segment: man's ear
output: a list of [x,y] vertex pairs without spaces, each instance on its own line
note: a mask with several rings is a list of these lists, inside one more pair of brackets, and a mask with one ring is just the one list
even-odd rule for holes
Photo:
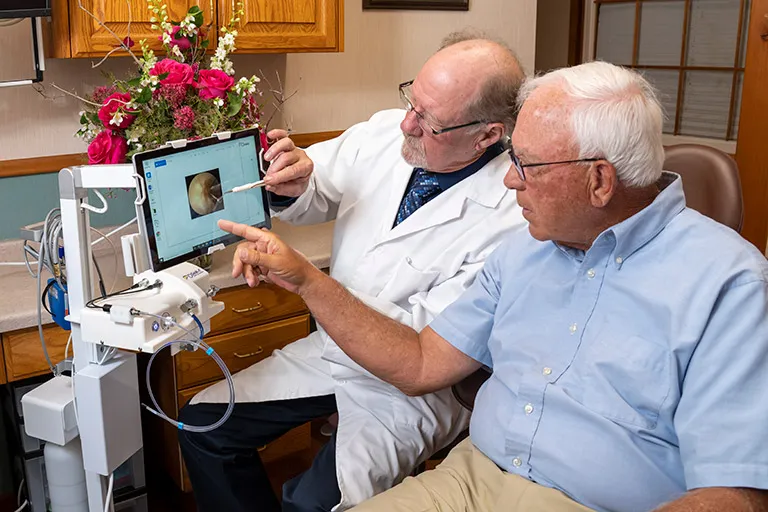
[[619,184],[615,167],[604,159],[593,163],[590,172],[590,179],[589,186],[591,203],[595,207],[602,208],[609,204],[617,189]]
[[480,151],[486,149],[497,142],[500,141],[504,134],[504,123],[495,122],[486,124],[486,130],[481,133],[479,138],[476,143],[476,150]]

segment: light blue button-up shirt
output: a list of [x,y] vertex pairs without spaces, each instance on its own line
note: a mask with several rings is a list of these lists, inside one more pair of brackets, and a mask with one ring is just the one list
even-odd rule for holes
[[602,233],[586,252],[534,240],[526,230],[515,233],[490,257],[473,285],[430,326],[458,349],[494,370],[479,392],[469,429],[473,443],[501,468],[563,492],[584,505],[602,511],[648,511],[694,488],[720,486],[768,487],[768,265],[763,255],[736,233],[686,207],[680,177],[665,172],[660,183],[664,189],[648,208]]

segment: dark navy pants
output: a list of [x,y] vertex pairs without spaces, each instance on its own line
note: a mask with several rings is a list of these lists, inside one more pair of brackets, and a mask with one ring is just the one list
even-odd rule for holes
[[[213,431],[204,433],[179,432],[179,440],[198,508],[201,512],[280,511],[281,506],[271,487],[257,448],[271,442],[295,427],[317,418],[328,416],[337,410],[334,395],[256,403],[244,403],[236,404],[230,417],[225,424]],[[282,510],[294,512],[329,512],[341,499],[335,471],[335,434],[316,456],[310,469],[284,484],[283,489]],[[180,412],[180,422],[191,425],[206,425],[214,422],[223,415],[227,404],[202,403],[195,405],[187,405]]]

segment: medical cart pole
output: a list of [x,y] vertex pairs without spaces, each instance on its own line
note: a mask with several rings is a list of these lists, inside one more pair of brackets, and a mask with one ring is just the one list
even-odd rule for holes
[[[86,479],[89,512],[103,512],[107,506],[109,477],[116,468],[142,447],[140,412],[135,354],[122,352],[103,364],[98,364],[108,346],[108,341],[93,343],[82,341],[80,313],[93,297],[93,285],[89,211],[82,206],[87,203],[89,189],[117,188],[136,189],[133,165],[112,165],[107,166],[81,166],[62,169],[59,173],[60,204],[66,264],[72,343],[75,353],[73,372],[74,392]],[[109,502],[109,511],[114,508]]]

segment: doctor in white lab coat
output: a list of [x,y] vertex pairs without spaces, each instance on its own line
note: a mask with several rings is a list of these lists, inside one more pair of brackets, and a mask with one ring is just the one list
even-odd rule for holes
[[[304,153],[285,137],[272,146],[271,191],[298,197],[276,216],[293,224],[312,224],[335,220],[330,274],[372,309],[419,330],[466,289],[504,234],[525,224],[514,196],[501,182],[511,162],[499,143],[513,128],[515,91],[523,75],[511,51],[493,42],[458,36],[426,63],[412,85],[400,86],[406,110],[381,111],[332,140],[312,146]],[[351,360],[321,328],[234,376],[237,405],[229,422],[210,434],[180,433],[180,442],[200,510],[272,510],[278,508],[254,448],[315,417],[339,411],[338,429],[332,441],[318,456],[311,470],[285,485],[282,510],[344,510],[398,483],[426,458],[452,441],[467,426],[468,415],[447,390],[412,398],[375,377]],[[198,394],[181,413],[184,423],[202,424],[221,415],[230,393],[224,381]],[[403,208],[415,175],[414,166],[429,170],[440,179],[442,192],[419,207]],[[481,98],[495,78],[493,103]],[[250,271],[248,282],[255,285],[258,277]],[[445,184],[446,176],[458,182]]]

